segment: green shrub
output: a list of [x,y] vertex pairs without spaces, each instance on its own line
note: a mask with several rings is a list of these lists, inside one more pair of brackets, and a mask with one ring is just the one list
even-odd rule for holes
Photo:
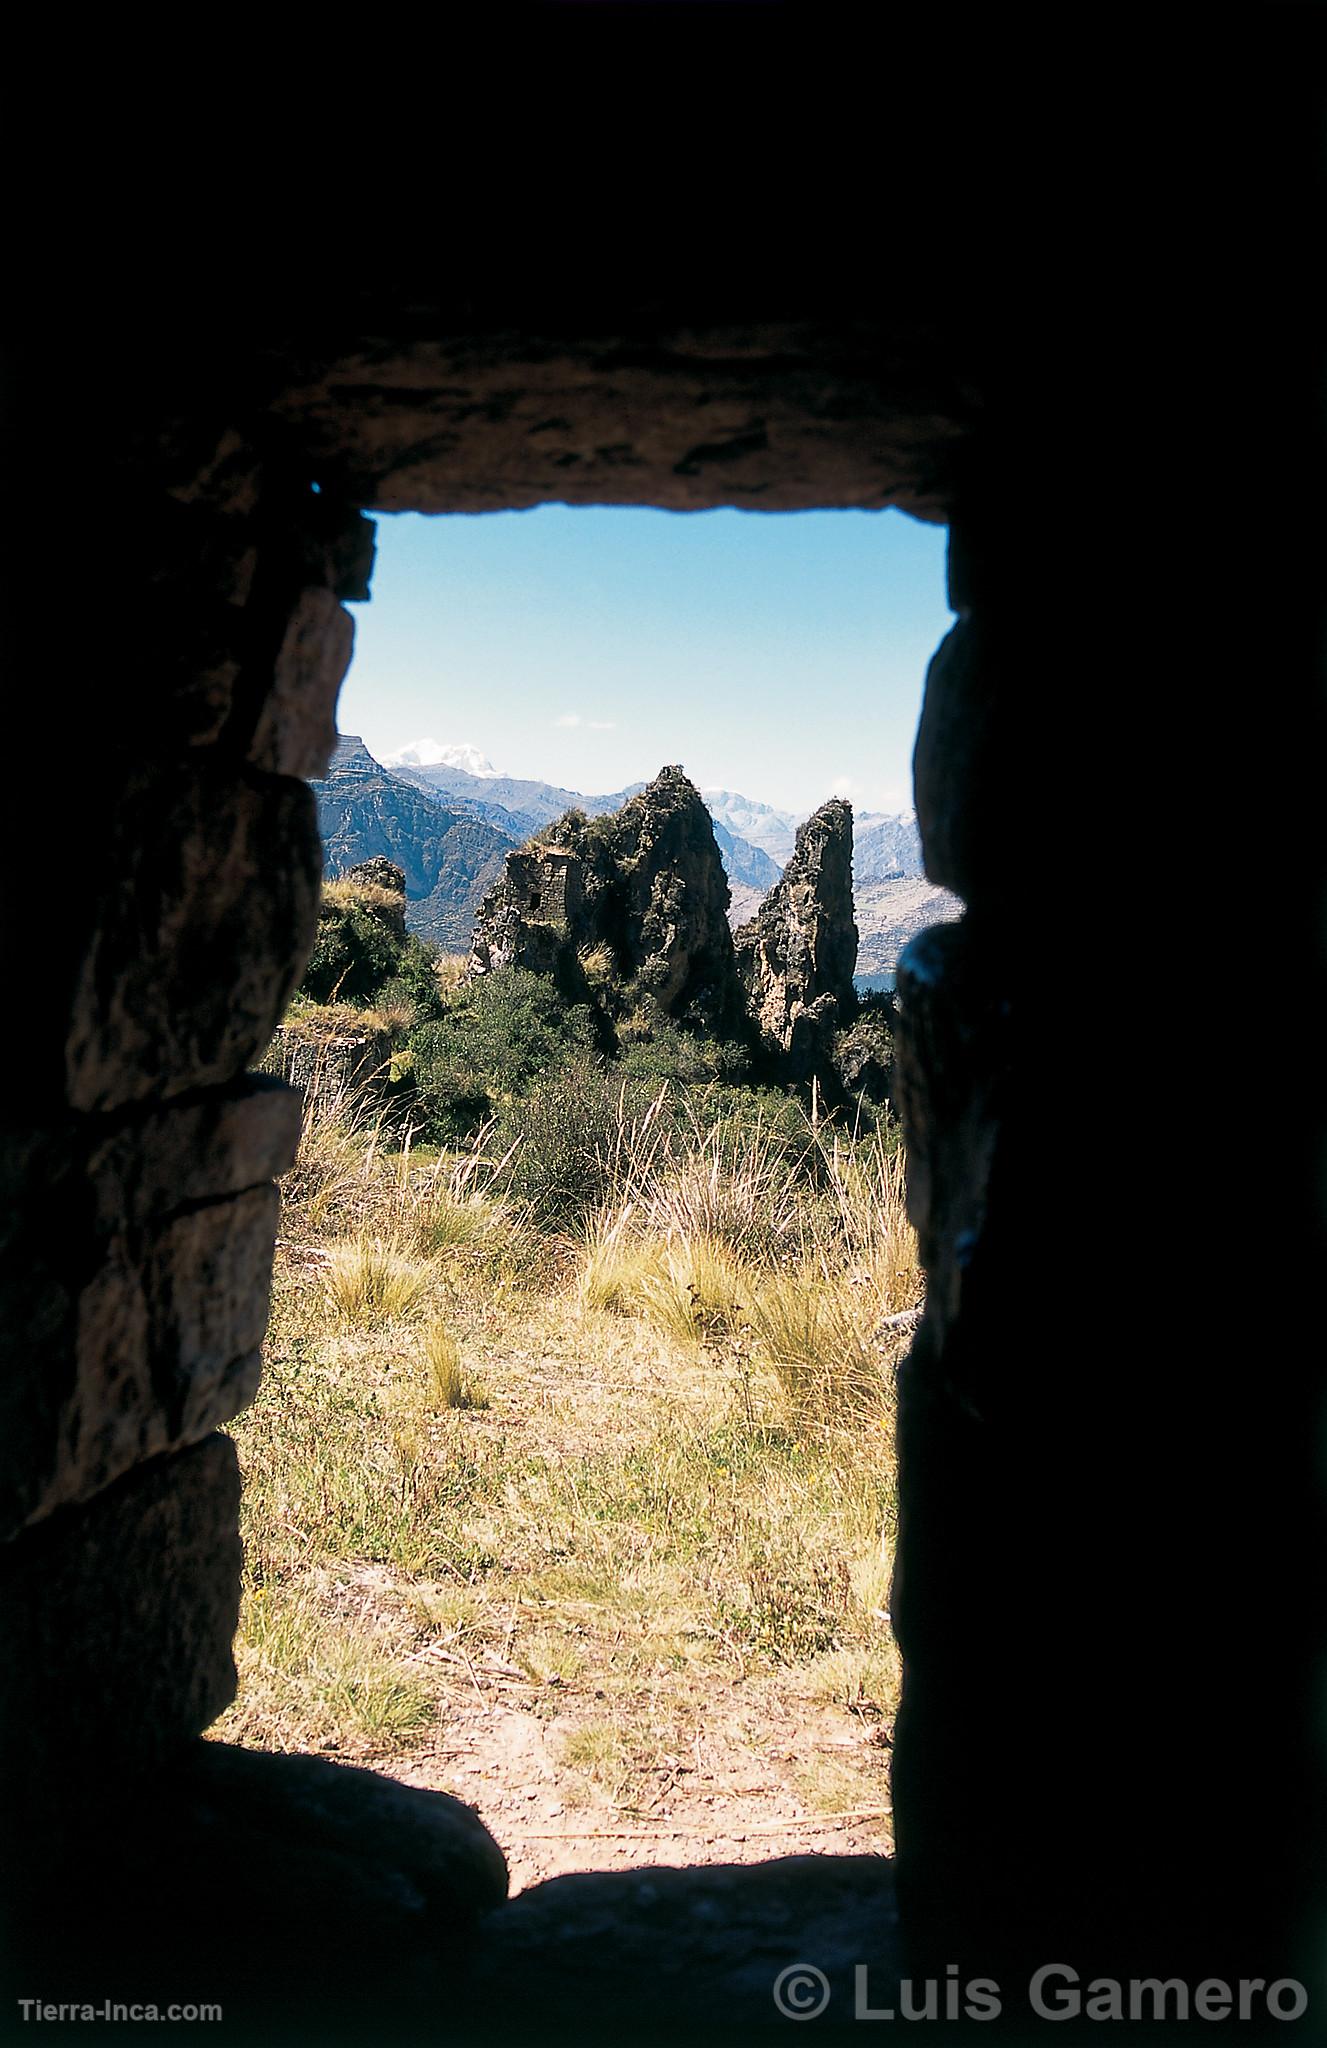
[[434,948],[413,934],[408,937],[393,974],[376,993],[374,1001],[383,1006],[409,1008],[417,1024],[439,1020],[444,1013],[445,1003],[437,972],[438,954]]
[[652,998],[639,1000],[631,1013],[618,1024],[618,1036],[621,1048],[617,1071],[624,1078],[686,1087],[717,1082],[727,1085],[740,1084],[749,1079],[751,1062],[745,1047],[691,1030],[671,1019]]
[[495,1102],[486,1078],[466,1066],[452,1064],[444,1057],[437,1056],[426,1038],[422,1045],[408,1048],[411,1058],[410,1082],[412,1087],[410,1113],[412,1126],[420,1137],[438,1144],[462,1144],[495,1114]]
[[893,1026],[895,1015],[892,996],[882,991],[883,1001],[870,995],[859,1000],[856,1015],[848,1025],[835,1034],[834,1064],[841,1082],[849,1097],[879,1108],[889,1101],[894,1065]]
[[402,940],[393,915],[399,913],[399,899],[390,898],[386,891],[331,882],[324,887],[314,948],[298,992],[321,1004],[333,1000],[364,1002],[375,996],[399,972],[411,942]]
[[549,1069],[524,1099],[507,1105],[501,1122],[500,1139],[504,1146],[515,1145],[510,1182],[511,1193],[546,1221],[568,1222],[604,1201],[618,1120],[603,1067],[586,1053]]
[[552,980],[522,970],[506,969],[473,979],[442,998],[441,1015],[411,1032],[412,1069],[422,1130],[442,1142],[462,1136],[526,1091],[536,1076],[593,1042],[592,1018],[587,1006],[565,1007]]
[[624,1156],[647,1115],[652,1098],[648,1087],[627,1082],[587,1050],[578,1051],[547,1071],[524,1098],[505,1106],[499,1128],[499,1142],[513,1149],[509,1192],[543,1220],[566,1227],[607,1201]]

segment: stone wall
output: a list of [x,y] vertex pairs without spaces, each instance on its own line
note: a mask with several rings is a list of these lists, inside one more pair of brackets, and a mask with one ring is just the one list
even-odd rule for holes
[[[1243,1322],[1252,1277],[1240,1259],[1241,1147],[1220,1110],[1227,1047],[1210,1027],[1215,962],[1239,891],[1218,895],[1226,735],[1202,722],[1175,672],[1137,648],[1138,614],[1126,601],[1086,607],[1106,529],[1126,512],[1100,482],[1109,458],[1135,476],[1159,424],[1131,389],[1132,419],[1107,406],[1060,486],[1063,522],[1028,554],[996,475],[1016,458],[1040,474],[1056,463],[1052,393],[987,447],[951,523],[950,591],[957,622],[931,662],[913,765],[927,876],[965,898],[964,919],[914,939],[899,964],[896,1086],[909,1152],[909,1201],[927,1273],[926,1315],[899,1379],[900,1523],[891,1609],[906,1671],[893,1771],[900,1904],[916,1968],[941,1971],[954,1957],[1014,1984],[1055,1958],[1090,1976],[1299,1976],[1319,1994],[1320,1951],[1298,1909],[1321,1814],[1307,1803],[1306,1701],[1315,1657],[1302,1596],[1312,1483],[1295,1447],[1313,1433],[1319,1379],[1275,1305]],[[1118,965],[1108,955],[1121,892],[1138,873],[1170,876],[1186,913],[1142,922]],[[1114,680],[1142,659],[1150,695],[1128,770],[1103,742]],[[1256,1894],[1230,1878],[1232,1838],[1241,1868],[1261,1871]],[[1241,1666],[1236,1730],[1227,1710],[1233,1655]]]
[[[372,530],[357,513],[330,508],[250,431],[155,425],[154,436],[120,451],[137,563],[123,573],[121,629],[135,637],[135,691],[95,714],[59,778],[60,810],[44,786],[8,806],[6,864],[24,879],[11,904],[7,957],[38,961],[24,1089],[7,1104],[0,1283],[12,1360],[0,1397],[0,1609],[4,1617],[6,1807],[40,1808],[47,1843],[84,1811],[90,1776],[108,1784],[180,1750],[231,1698],[239,1565],[235,1452],[216,1433],[256,1388],[277,1216],[276,1176],[292,1162],[299,1131],[299,1094],[249,1070],[270,1039],[312,944],[322,864],[308,777],[322,771],[335,738],[334,699],[351,653],[352,625],[340,599],[366,593]],[[37,875],[27,854],[31,843],[53,848]]]
[[[5,862],[22,884],[7,901],[6,957],[41,963],[22,1022],[24,1088],[7,1099],[0,1288],[13,1363],[0,1392],[0,1612],[5,1632],[5,1807],[18,1839],[41,1840],[44,1868],[66,1872],[94,1811],[185,1752],[232,1695],[239,1566],[235,1453],[218,1433],[256,1388],[277,1216],[275,1182],[298,1142],[299,1095],[276,1078],[249,1074],[271,1040],[312,945],[322,864],[309,778],[325,774],[354,631],[344,601],[367,597],[374,538],[361,504],[450,508],[612,495],[664,503],[938,503],[966,406],[956,379],[932,371],[910,325],[867,342],[852,323],[835,339],[818,320],[714,318],[703,331],[640,308],[615,330],[587,331],[565,305],[503,337],[459,305],[425,318],[382,300],[285,358],[280,337],[251,331],[223,361],[216,331],[181,344],[159,378],[119,339],[121,374],[97,424],[103,481],[117,508],[98,562],[116,603],[108,634],[127,657],[123,687],[80,693],[77,745],[57,746],[60,832],[52,834],[50,784],[27,776],[5,810]],[[668,904],[628,902],[623,943],[672,961]],[[806,380],[816,362],[840,364],[842,417],[806,426]],[[872,421],[871,459],[854,456],[856,415]],[[49,756],[52,739],[34,702],[31,741]]]
[[[931,666],[915,771],[928,874],[969,904],[963,923],[915,942],[900,978],[899,1078],[928,1283],[927,1319],[901,1382],[901,1520],[894,1608],[907,1671],[894,1779],[904,1932],[915,1962],[1004,1975],[1033,1961],[1267,1977],[1309,1952],[1297,1908],[1318,1868],[1310,1832],[1322,1811],[1310,1678],[1322,1636],[1303,1577],[1319,1534],[1312,1456],[1321,1420],[1321,1365],[1284,1313],[1308,1243],[1263,1194],[1245,1268],[1228,1196],[1230,1157],[1212,1118],[1211,999],[1199,971],[1216,929],[1193,912],[1140,938],[1128,1011],[1102,1001],[1100,967],[1116,900],[1110,798],[1149,824],[1152,857],[1199,907],[1220,779],[1191,648],[1148,644],[1146,576],[1191,623],[1211,571],[1173,560],[1186,481],[1170,425],[1179,373],[1126,390],[1137,291],[1114,307],[1120,331],[1087,378],[1077,339],[1111,323],[1095,288],[1028,339],[922,316],[891,276],[892,310],[856,284],[866,247],[829,297],[784,262],[738,293],[724,264],[640,296],[506,293],[500,316],[431,282],[344,294],[333,317],[265,326],[261,308],[206,338],[127,331],[104,471],[113,608],[102,626],[133,658],[61,768],[71,822],[54,881],[14,892],[7,958],[37,958],[5,1128],[2,1620],[7,1814],[26,1869],[46,1866],[53,1926],[91,1800],[153,1779],[228,1699],[239,1570],[234,1455],[216,1430],[252,1392],[276,1220],[271,1181],[292,1156],[298,1107],[289,1090],[244,1079],[280,1018],[312,938],[321,862],[307,777],[324,772],[352,633],[342,601],[366,594],[372,535],[357,506],[442,511],[545,501],[910,508],[953,520],[956,625]],[[245,1925],[268,1928],[285,1907],[258,1854],[242,1859],[253,1892],[215,1931],[212,1961],[243,1970]],[[1261,1129],[1301,1129],[1272,1038],[1261,1036],[1255,1085]],[[1147,743],[1111,770],[1101,748],[1133,661]],[[181,1920],[216,1838],[202,1827],[165,1859]],[[320,1959],[315,1864],[334,1895],[346,1856],[297,1866],[310,1976]],[[21,785],[5,813],[10,873],[21,874],[45,794]],[[383,1888],[374,1967],[392,1967],[397,1889]],[[1167,511],[1150,556],[1125,484]],[[1285,1202],[1307,1206],[1306,1137]],[[521,1955],[529,1990],[556,1939]],[[413,1954],[437,1934],[419,1904]],[[607,1952],[614,1918],[595,1892]]]

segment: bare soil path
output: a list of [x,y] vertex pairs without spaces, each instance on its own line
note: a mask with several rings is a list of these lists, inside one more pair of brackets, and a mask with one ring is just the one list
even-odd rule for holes
[[[584,1777],[559,1762],[557,1744],[577,1726],[573,1714],[545,1719],[517,1703],[520,1690],[479,1663],[475,1675],[487,1704],[458,1693],[449,1700],[433,1748],[387,1766],[402,1782],[451,1792],[475,1808],[507,1856],[513,1893],[556,1874],[662,1864],[748,1863],[795,1853],[889,1853],[893,1847],[878,1731],[844,1732],[843,1714],[819,1708],[809,1725],[737,1685],[715,1690],[706,1704],[705,1726],[685,1755],[666,1757],[627,1785],[587,1796]],[[879,1804],[817,1814],[798,1790],[793,1770],[809,1760],[861,1778],[863,1801],[875,1790]]]

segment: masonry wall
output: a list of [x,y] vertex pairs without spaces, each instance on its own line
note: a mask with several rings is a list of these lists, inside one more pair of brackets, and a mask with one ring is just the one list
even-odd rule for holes
[[123,449],[119,509],[137,558],[119,581],[116,629],[132,652],[133,686],[62,744],[60,778],[11,804],[9,960],[25,962],[24,1084],[6,1104],[1,1285],[11,1362],[0,1393],[0,1611],[6,1807],[13,1827],[39,1813],[43,1853],[58,1859],[62,1825],[82,1825],[98,1791],[177,1752],[231,1700],[240,1567],[236,1452],[218,1432],[257,1388],[278,1203],[274,1179],[293,1159],[300,1124],[297,1092],[248,1070],[271,1037],[312,942],[322,859],[308,777],[322,772],[334,741],[334,703],[353,643],[342,596],[365,595],[373,545],[368,521],[330,506],[235,430],[174,435],[158,425],[156,440]]
[[[911,317],[773,319],[652,304],[584,333],[565,304],[489,330],[470,311],[381,296],[296,346],[276,331],[227,369],[176,359],[161,391],[146,374],[116,420],[110,634],[130,655],[92,723],[63,756],[69,837],[46,875],[30,875],[26,847],[45,792],[21,788],[10,808],[11,959],[33,959],[22,1082],[7,1095],[3,1301],[13,1349],[3,1388],[0,1593],[7,1820],[38,1866],[58,1869],[105,1790],[149,1781],[229,1700],[239,1575],[235,1454],[218,1429],[254,1391],[276,1217],[273,1179],[292,1158],[299,1106],[291,1090],[247,1075],[281,1015],[313,936],[320,858],[308,778],[325,768],[352,633],[343,601],[366,594],[372,538],[360,508],[474,509],[541,502],[902,506],[952,519],[955,628],[931,666],[915,772],[928,873],[968,902],[965,920],[916,942],[901,973],[903,1105],[929,1309],[901,1387],[902,1515],[894,1608],[907,1671],[894,1777],[904,1926],[916,1964],[1009,1974],[1059,1956],[1086,1969],[1273,1975],[1310,1957],[1302,1919],[1320,1800],[1310,1679],[1321,1638],[1306,1598],[1321,1372],[1284,1309],[1307,1240],[1280,1226],[1242,1274],[1216,1083],[1229,1072],[1205,967],[1221,919],[1203,894],[1222,759],[1181,649],[1146,640],[1147,550],[1120,564],[1121,479],[1147,477],[1159,503],[1186,502],[1163,403],[1088,407],[1069,359],[1058,384],[1040,356],[975,365]],[[1124,963],[1115,937],[1123,814],[1182,905],[1133,922]],[[1128,662],[1145,738],[1121,771],[1102,756]],[[1261,1048],[1247,1089],[1264,1125],[1293,1118],[1296,1098]],[[1289,1209],[1307,1206],[1308,1175],[1276,1179]]]

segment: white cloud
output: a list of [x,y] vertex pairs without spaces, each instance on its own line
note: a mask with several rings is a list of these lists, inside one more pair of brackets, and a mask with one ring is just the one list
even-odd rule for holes
[[617,728],[617,721],[598,721],[590,720],[589,729],[595,731],[611,731]]
[[554,722],[559,728],[572,728],[579,727],[583,722],[580,714],[573,713],[560,715]]

